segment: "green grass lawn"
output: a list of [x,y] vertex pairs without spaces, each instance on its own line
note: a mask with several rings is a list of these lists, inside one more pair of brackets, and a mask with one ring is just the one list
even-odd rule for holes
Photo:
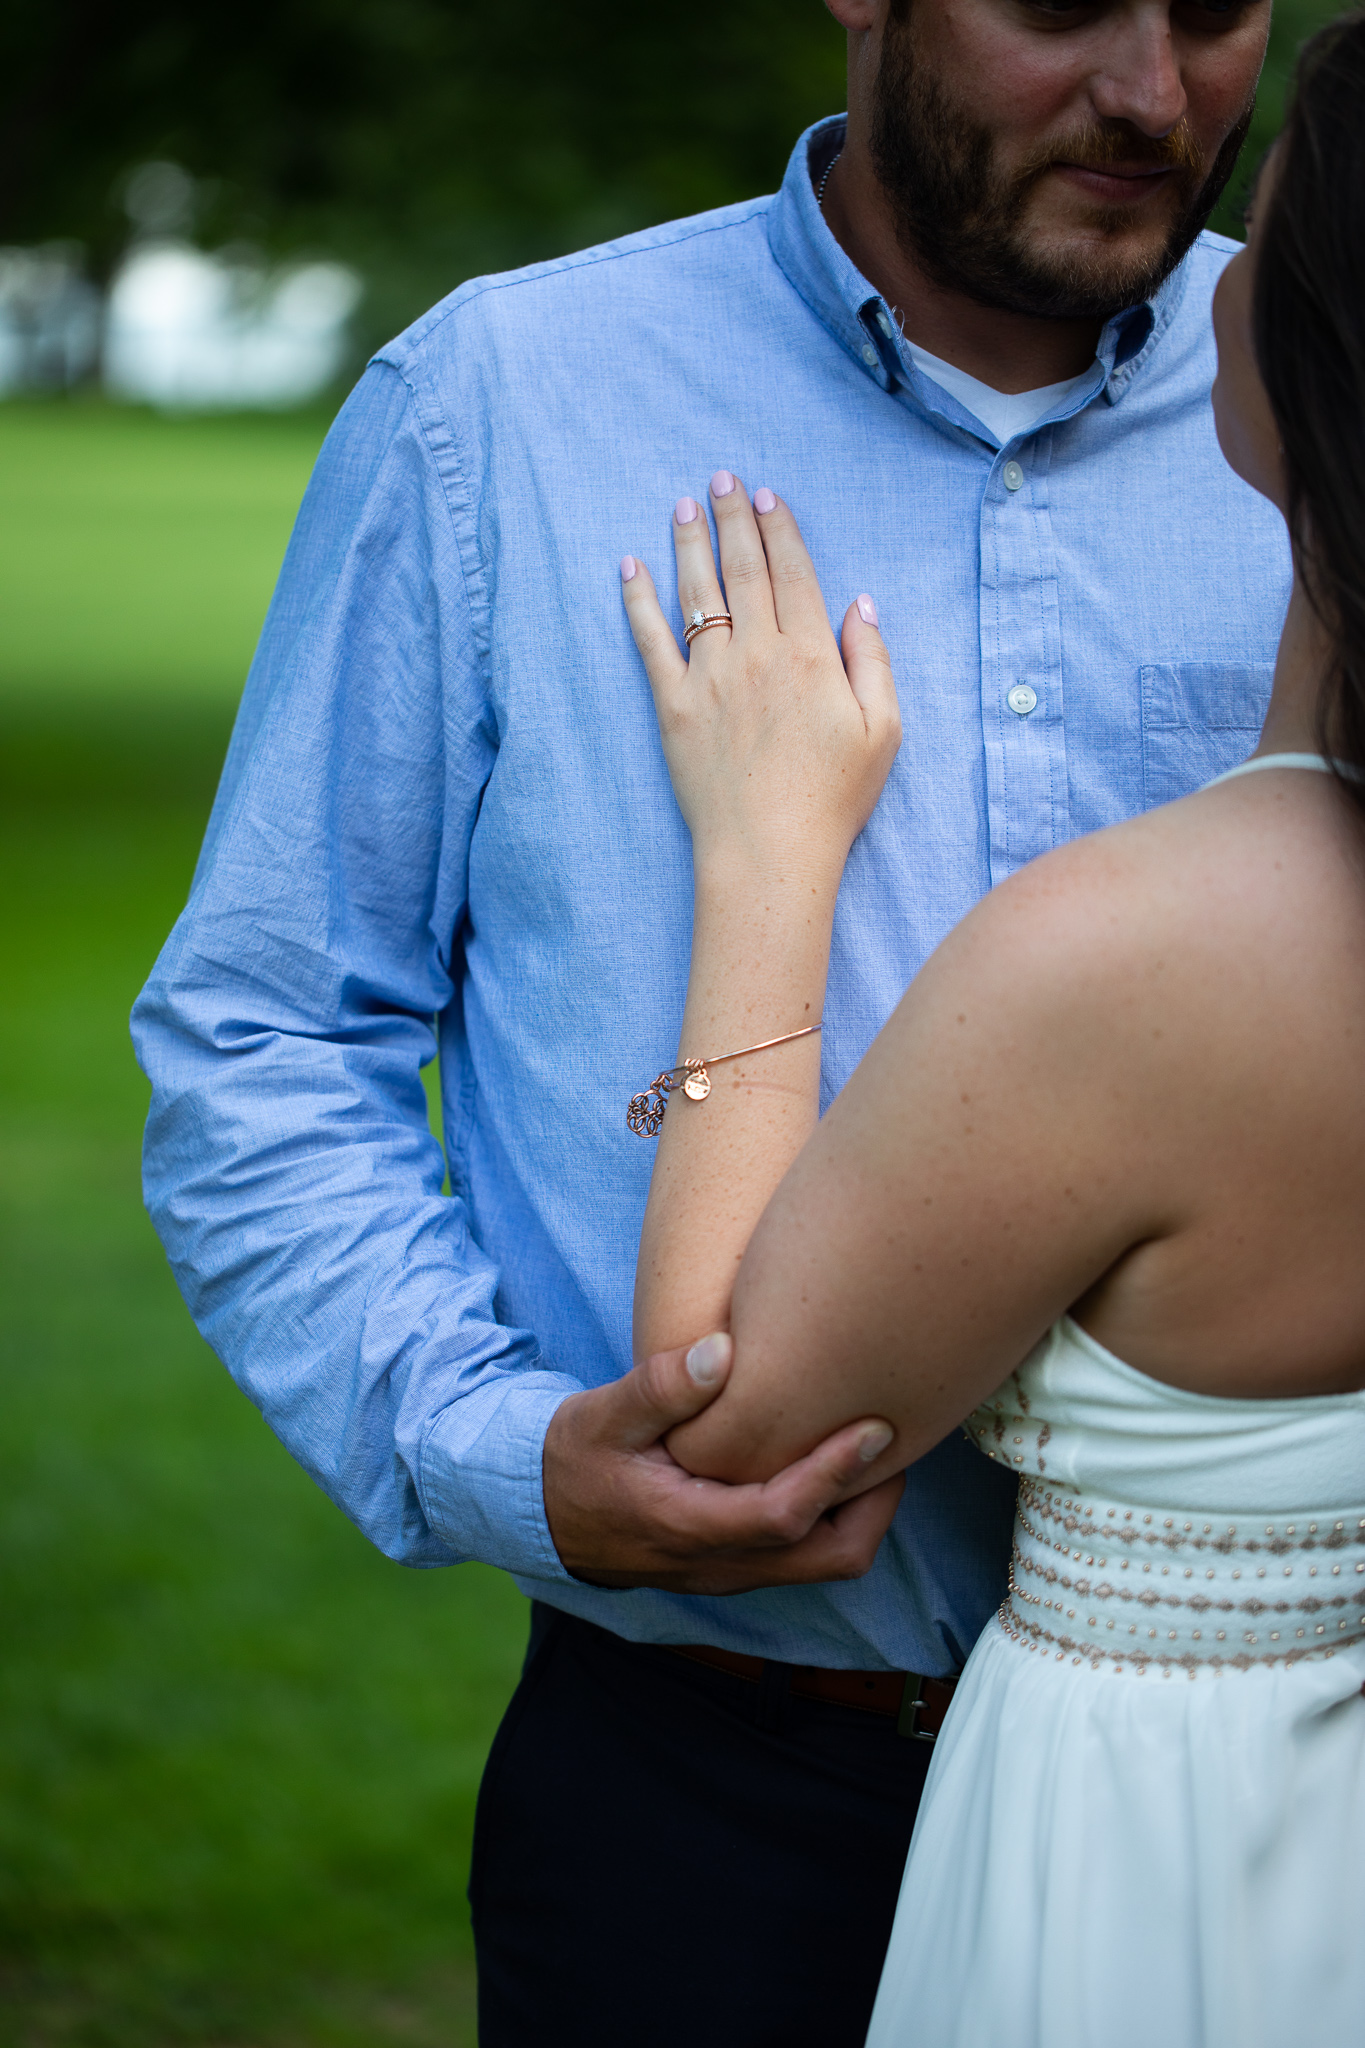
[[139,1202],[138,1145],[147,1094],[127,1044],[126,1013],[185,894],[238,689],[323,420],[171,421],[74,404],[0,407],[0,1338],[0,2043],[15,2048],[213,2043],[215,2048],[370,2048],[473,2043],[473,1989],[464,1887],[477,1778],[525,1641],[525,1605],[506,1579],[478,1567],[410,1574],[380,1558],[297,1470],[195,1335]]

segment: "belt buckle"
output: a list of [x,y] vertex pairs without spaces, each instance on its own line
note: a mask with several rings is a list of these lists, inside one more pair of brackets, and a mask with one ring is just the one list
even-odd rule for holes
[[923,1674],[906,1673],[903,1695],[897,1718],[897,1732],[899,1736],[933,1745],[937,1738],[936,1733],[921,1729],[918,1725],[919,1712],[927,1708],[927,1703],[922,1696]]

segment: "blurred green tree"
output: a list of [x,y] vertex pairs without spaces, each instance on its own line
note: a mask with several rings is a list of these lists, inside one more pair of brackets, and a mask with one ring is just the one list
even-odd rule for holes
[[514,265],[773,187],[800,128],[843,103],[843,37],[818,0],[700,0],[675,15],[603,4],[524,0],[514,7],[453,0],[145,0],[118,9],[101,0],[53,0],[49,7],[4,9],[0,64],[0,242],[69,237],[85,244],[99,273],[112,266],[129,230],[121,199],[129,170],[146,159],[171,159],[201,180],[197,234],[208,243],[243,237],[278,251],[306,248],[355,260],[371,282],[370,322],[405,318],[473,272]]
[[[371,287],[364,324],[372,336],[394,328],[471,273],[517,264],[774,187],[799,129],[843,104],[844,37],[818,0],[695,0],[673,11],[561,0],[266,0],[50,0],[0,12],[0,243],[70,238],[85,244],[97,274],[108,274],[129,232],[123,201],[130,171],[151,158],[181,163],[198,181],[197,236],[209,243],[246,238],[272,250],[336,254],[359,264]],[[1254,161],[1278,126],[1297,44],[1335,9],[1321,0],[1280,0],[1259,115],[1245,161]],[[1235,222],[1236,178],[1218,224]]]

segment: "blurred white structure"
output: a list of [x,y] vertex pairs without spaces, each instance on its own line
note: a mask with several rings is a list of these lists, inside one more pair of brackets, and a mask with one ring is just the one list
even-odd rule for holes
[[344,364],[347,322],[363,294],[360,278],[342,264],[315,262],[267,269],[252,249],[238,248],[207,255],[188,239],[210,186],[204,187],[176,163],[158,160],[136,166],[125,178],[122,196],[134,240],[105,300],[84,274],[80,247],[60,242],[37,248],[0,248],[0,392],[69,388],[91,375],[100,362],[105,385],[114,395],[167,408],[202,409],[285,407],[304,401],[328,385]]
[[80,251],[64,243],[32,248],[0,248],[0,395],[20,390],[68,388],[92,371],[100,347],[101,307],[98,291],[80,274]]
[[248,256],[206,254],[183,241],[164,239],[135,245],[112,284],[107,305],[103,355],[104,382],[113,394],[167,408],[208,409],[290,406],[327,386],[343,363],[346,323],[362,294],[357,274],[336,263],[311,263],[267,271]]

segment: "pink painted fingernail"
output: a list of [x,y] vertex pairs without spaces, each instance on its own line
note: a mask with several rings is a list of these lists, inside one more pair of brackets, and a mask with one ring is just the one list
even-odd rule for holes
[[860,618],[868,625],[876,627],[879,623],[876,604],[871,596],[867,594],[860,594],[856,600],[856,605]]
[[767,487],[761,487],[755,492],[753,503],[755,511],[760,514],[770,513],[776,508],[777,500],[773,492]]
[[699,510],[697,502],[689,496],[683,496],[677,502],[675,509],[675,518],[677,523],[681,525],[690,523],[697,518]]
[[687,1353],[686,1362],[690,1376],[698,1385],[711,1385],[730,1362],[732,1341],[728,1334],[716,1333],[695,1343]]
[[730,494],[735,490],[736,480],[734,475],[727,470],[721,468],[713,476],[711,480],[711,491],[713,496],[719,498]]
[[622,581],[627,582],[633,579],[637,572],[638,564],[632,555],[628,554],[622,557],[620,565],[620,572]]

